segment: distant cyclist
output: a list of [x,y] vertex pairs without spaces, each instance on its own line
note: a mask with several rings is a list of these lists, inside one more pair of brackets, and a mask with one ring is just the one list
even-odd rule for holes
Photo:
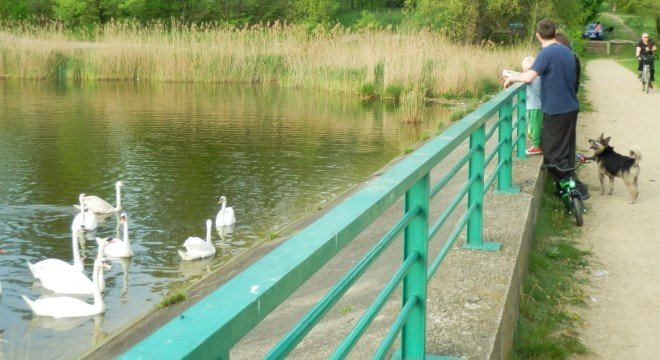
[[[656,50],[656,46],[653,40],[650,38],[648,33],[643,33],[641,39],[638,43],[636,49],[636,56],[639,61],[638,68],[638,78],[641,78],[641,74],[643,66],[642,56],[648,56],[652,57],[654,52]],[[652,82],[654,81],[654,62],[651,58],[650,67],[650,79],[649,88],[653,88]]]

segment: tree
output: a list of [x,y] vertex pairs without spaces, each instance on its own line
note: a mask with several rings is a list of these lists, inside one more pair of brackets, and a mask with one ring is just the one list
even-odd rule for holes
[[21,19],[33,16],[46,17],[52,16],[53,0],[0,0],[0,17],[12,19]]
[[571,0],[431,0],[408,0],[408,4],[415,4],[414,18],[423,25],[440,29],[449,36],[459,41],[476,44],[488,39],[494,34],[505,30],[509,22],[521,22],[527,25],[531,36],[531,31],[539,20],[545,18],[553,19],[560,27],[565,29],[581,27],[588,18],[592,16],[595,4],[600,4],[602,0],[583,0],[579,1]]
[[54,0],[53,12],[55,17],[60,20],[75,25],[85,25],[97,23],[101,25],[104,24],[112,18],[117,17],[121,4],[121,0]]

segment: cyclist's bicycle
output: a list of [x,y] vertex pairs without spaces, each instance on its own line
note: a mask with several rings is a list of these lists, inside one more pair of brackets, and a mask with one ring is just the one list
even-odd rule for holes
[[651,73],[650,69],[652,64],[654,60],[657,56],[646,54],[647,55],[642,55],[638,58],[642,63],[642,70],[641,77],[642,87],[642,91],[649,93]]
[[[577,227],[583,225],[583,215],[585,211],[583,204],[582,194],[576,189],[576,179],[572,176],[568,176],[556,182],[558,194],[567,212],[575,217]],[[575,157],[577,157],[578,164],[572,168],[563,169],[553,163],[541,165],[541,169],[553,168],[562,173],[571,173],[577,169],[582,164],[594,159],[580,154]]]

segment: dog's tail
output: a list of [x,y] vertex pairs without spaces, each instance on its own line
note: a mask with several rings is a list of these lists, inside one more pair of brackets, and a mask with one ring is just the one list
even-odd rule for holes
[[630,151],[630,157],[634,159],[635,161],[635,165],[637,165],[641,162],[642,156],[641,149],[637,146],[633,145],[635,146],[631,146]]

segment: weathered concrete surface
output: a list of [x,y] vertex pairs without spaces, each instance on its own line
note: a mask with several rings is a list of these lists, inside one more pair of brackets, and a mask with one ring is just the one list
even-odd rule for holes
[[[541,188],[539,172],[540,157],[514,161],[514,184],[521,188],[520,194],[513,195],[488,193],[485,201],[484,232],[486,240],[503,243],[500,251],[490,252],[463,249],[464,233],[456,242],[428,287],[427,349],[430,354],[455,356],[467,359],[504,359],[509,352],[517,314],[522,278],[526,268],[526,261]],[[232,359],[260,359],[327,291],[359,258],[358,256],[371,248],[402,214],[400,202],[395,205],[304,285],[231,350]],[[396,241],[391,247],[347,293],[289,356],[295,359],[326,359],[355,324],[401,261],[401,241]],[[104,359],[116,357],[207,294],[278,245],[281,240],[264,243],[242,254],[223,267],[190,288],[188,300],[153,313],[132,323],[85,356],[89,359]],[[349,357],[358,360],[371,357],[398,312],[400,294],[399,290],[381,311]],[[431,225],[453,197],[453,193],[466,179],[460,176],[431,202]],[[429,245],[429,264],[436,255],[464,209],[464,204]],[[285,230],[283,240],[322,215],[321,211],[304,219]],[[325,207],[331,208],[358,189],[359,186]],[[443,170],[437,170],[432,177],[437,182]]]

